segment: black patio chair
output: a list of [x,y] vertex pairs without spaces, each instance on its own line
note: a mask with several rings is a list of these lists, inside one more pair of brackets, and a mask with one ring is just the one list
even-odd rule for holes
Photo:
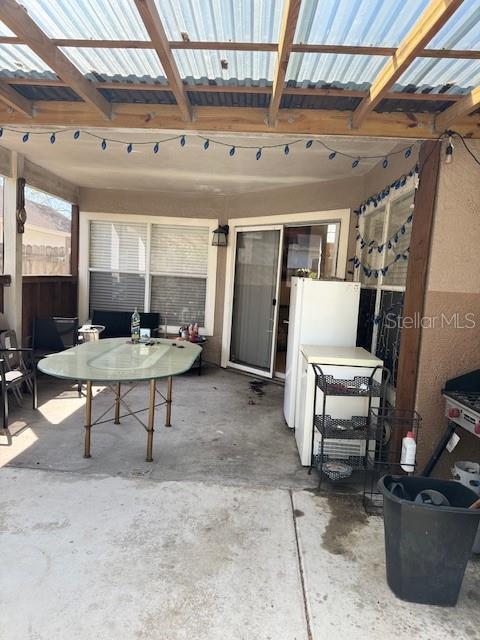
[[50,317],[52,318],[34,318],[33,324],[32,341],[32,346],[34,357],[36,361],[51,354],[59,352],[77,345],[78,343],[78,318]]
[[32,408],[37,409],[37,395],[36,368],[33,356],[33,350],[30,348],[1,347],[0,352],[1,409],[3,430],[8,430],[8,417],[9,413],[8,396],[8,391],[19,392],[25,385],[31,391],[32,397]]
[[[34,360],[36,364],[40,359],[78,345],[78,331],[79,327],[78,318],[53,317],[49,318],[34,318],[32,336],[32,346]],[[81,395],[82,389],[80,380],[77,386],[78,394]]]

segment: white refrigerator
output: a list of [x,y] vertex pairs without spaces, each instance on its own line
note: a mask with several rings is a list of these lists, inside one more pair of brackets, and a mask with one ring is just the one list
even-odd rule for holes
[[284,396],[284,415],[289,428],[295,428],[295,417],[300,350],[302,344],[327,346],[354,347],[356,343],[360,289],[360,283],[326,280],[317,280],[293,277],[291,281],[291,288]]

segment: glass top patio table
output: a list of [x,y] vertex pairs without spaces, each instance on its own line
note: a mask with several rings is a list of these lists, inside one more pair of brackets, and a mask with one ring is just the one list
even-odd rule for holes
[[85,343],[39,360],[38,369],[44,373],[59,378],[95,382],[128,382],[159,379],[177,375],[190,369],[202,350],[199,345],[186,341],[155,339],[154,345],[140,344],[133,344],[125,338],[108,338]]

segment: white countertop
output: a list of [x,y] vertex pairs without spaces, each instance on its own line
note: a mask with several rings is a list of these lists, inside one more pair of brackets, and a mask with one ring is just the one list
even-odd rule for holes
[[359,347],[344,347],[330,346],[308,345],[301,345],[300,349],[301,353],[305,356],[309,364],[342,365],[362,366],[369,367],[381,366],[384,362],[363,348]]

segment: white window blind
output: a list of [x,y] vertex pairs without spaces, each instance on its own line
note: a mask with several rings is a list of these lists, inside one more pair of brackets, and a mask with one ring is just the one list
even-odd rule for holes
[[89,242],[89,309],[128,311],[136,307],[141,311],[146,310],[159,313],[161,323],[173,328],[188,323],[197,323],[204,328],[206,320],[207,284],[211,230],[209,226],[182,225],[91,220]]
[[203,327],[205,320],[206,283],[208,263],[209,229],[205,227],[166,225],[152,225],[150,262],[151,280],[151,310],[160,313],[162,322],[168,325],[179,325],[196,322]]
[[151,273],[165,275],[193,277],[207,277],[209,232],[208,227],[202,227],[167,225],[152,224],[150,265]]
[[90,268],[109,271],[134,272],[145,272],[146,260],[147,225],[143,224],[115,223],[99,221],[90,221]]

